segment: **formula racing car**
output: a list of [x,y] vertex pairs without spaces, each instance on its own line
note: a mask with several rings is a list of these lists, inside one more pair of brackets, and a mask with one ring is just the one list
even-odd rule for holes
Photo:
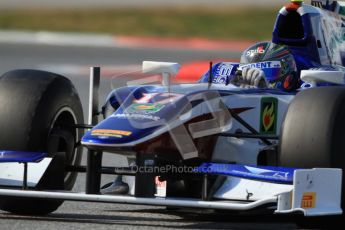
[[[345,48],[344,28],[345,3],[339,1],[317,0],[308,5],[299,0],[292,0],[279,11],[274,28],[272,41],[255,44],[243,52],[240,63],[226,62],[210,64],[210,70],[202,76],[198,82],[189,84],[171,84],[180,67],[178,63],[144,61],[138,79],[130,81],[126,86],[117,88],[110,92],[100,111],[98,104],[98,95],[100,67],[91,68],[89,120],[84,123],[82,106],[75,88],[68,79],[58,74],[37,70],[13,70],[0,77],[0,210],[22,214],[43,215],[55,211],[64,200],[137,204],[242,211],[260,208],[271,208],[277,214],[301,213],[306,216],[343,215],[345,193],[342,172],[345,167]],[[100,194],[102,174],[121,175],[133,179],[127,194]],[[114,153],[134,159],[134,163],[125,167],[118,167],[117,162],[113,162],[113,167],[102,166],[102,152]],[[86,193],[71,192],[78,173],[86,172]],[[249,83],[242,75],[254,68],[266,77]],[[87,149],[87,165],[80,165],[83,147]],[[98,122],[100,114],[104,119]]]

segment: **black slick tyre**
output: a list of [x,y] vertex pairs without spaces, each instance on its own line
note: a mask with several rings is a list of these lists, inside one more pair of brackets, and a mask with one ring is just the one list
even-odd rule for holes
[[[278,157],[279,165],[286,167],[309,168],[341,168],[345,173],[345,87],[339,87],[334,86],[330,87],[323,87],[310,89],[300,92],[293,100],[289,106],[283,123],[281,131]],[[345,180],[343,175],[342,188],[342,207],[345,211]]]
[[[37,151],[48,152],[49,156],[53,158],[52,162],[35,188],[30,189],[47,190],[71,190],[76,180],[77,173],[66,172],[66,166],[76,166],[80,164],[82,151],[81,147],[76,145],[82,134],[82,130],[76,130],[74,125],[83,123],[83,113],[81,103],[78,95],[71,81],[60,75],[48,72],[35,70],[15,70],[6,73],[0,77],[0,131],[0,150]],[[27,198],[5,197],[0,197],[0,209],[14,213],[22,214],[41,215],[47,214],[54,211],[64,202],[60,200],[33,199]]]

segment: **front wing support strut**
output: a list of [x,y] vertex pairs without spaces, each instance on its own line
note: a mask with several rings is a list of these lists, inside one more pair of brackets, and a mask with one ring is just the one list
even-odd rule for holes
[[[100,191],[101,175],[102,157],[103,153],[99,151],[87,150],[87,159],[86,182],[86,194],[99,194]],[[98,123],[99,92],[100,80],[100,67],[90,67],[90,87],[89,104],[89,108],[88,121],[89,125],[94,125]]]

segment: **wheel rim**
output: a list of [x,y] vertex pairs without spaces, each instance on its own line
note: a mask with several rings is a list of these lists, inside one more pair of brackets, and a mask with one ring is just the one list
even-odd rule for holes
[[[80,164],[80,158],[79,149],[76,145],[77,140],[79,140],[81,134],[76,130],[74,126],[78,123],[77,117],[71,108],[67,107],[63,107],[57,112],[52,121],[49,132],[48,139],[48,146],[47,146],[50,157],[53,157],[54,153],[59,152],[65,152],[65,166],[74,166]],[[65,187],[67,187],[67,189],[71,189],[70,184],[75,178],[76,174],[71,172],[65,171],[64,180]],[[55,143],[57,137],[58,141],[58,144]],[[72,138],[68,137],[72,135]]]

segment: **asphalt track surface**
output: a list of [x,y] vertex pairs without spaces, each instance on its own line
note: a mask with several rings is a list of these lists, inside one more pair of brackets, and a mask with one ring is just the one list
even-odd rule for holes
[[[44,217],[19,216],[10,214],[0,211],[0,229],[33,229],[37,230],[56,229],[163,229],[175,228],[190,229],[296,229],[296,225],[290,218],[275,216],[268,214],[260,214],[256,212],[250,214],[216,213],[208,211],[192,210],[169,211],[161,207],[129,205],[74,202],[65,202],[56,212]],[[238,57],[239,53],[223,52],[147,49],[74,47],[66,47],[62,46],[13,44],[0,43],[0,69],[2,73],[12,69],[23,68],[42,68],[52,71],[57,71],[61,74],[68,76],[73,82],[79,92],[85,111],[87,110],[88,90],[88,81],[87,70],[88,66],[123,66],[140,64],[142,60],[158,60],[183,62],[191,60],[222,58],[226,59]],[[104,165],[125,165],[126,161],[122,158],[111,154],[104,154]],[[105,98],[110,89],[111,78],[103,77],[100,95],[101,101]],[[83,191],[85,184],[85,175],[80,173],[74,191]],[[86,69],[85,73],[71,70],[71,66],[75,66],[75,69]],[[103,183],[111,181],[113,177],[102,177]]]

